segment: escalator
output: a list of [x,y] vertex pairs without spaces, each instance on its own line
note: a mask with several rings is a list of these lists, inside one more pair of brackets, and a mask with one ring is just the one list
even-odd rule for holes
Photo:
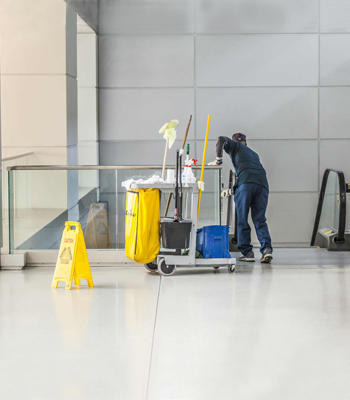
[[316,246],[321,248],[325,248],[330,251],[350,251],[350,231],[346,229],[347,221],[347,210],[346,193],[350,193],[350,184],[346,184],[344,172],[328,169],[324,172],[315,221],[311,242],[310,246]]

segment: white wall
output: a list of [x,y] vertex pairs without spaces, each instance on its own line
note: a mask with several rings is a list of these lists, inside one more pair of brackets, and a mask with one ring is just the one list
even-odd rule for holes
[[[77,57],[76,53],[77,19],[76,12],[62,0],[31,2],[24,0],[0,0],[1,73],[2,127],[2,153],[6,157],[29,152],[34,152],[30,163],[47,165],[54,164],[77,164]],[[76,193],[67,191],[67,174],[61,174],[58,182],[46,172],[37,172],[32,174],[30,207],[47,208],[66,208],[76,200]]]
[[[346,2],[327,0],[196,0],[170,0],[144,1],[100,0],[100,35],[99,79],[100,93],[100,164],[161,164],[164,144],[157,132],[161,124],[171,118],[179,118],[181,122],[178,133],[182,140],[189,114],[194,114],[194,122],[189,138],[197,158],[202,157],[207,113],[212,113],[212,121],[208,157],[213,158],[215,154],[215,141],[217,136],[243,132],[247,134],[249,145],[259,153],[268,173],[271,190],[268,218],[273,239],[277,245],[309,245],[316,210],[319,186],[325,167],[343,169],[350,181],[350,164],[347,160],[350,149],[350,119],[347,105],[350,99],[350,29],[349,8]],[[229,160],[225,159],[224,180],[228,178]]]

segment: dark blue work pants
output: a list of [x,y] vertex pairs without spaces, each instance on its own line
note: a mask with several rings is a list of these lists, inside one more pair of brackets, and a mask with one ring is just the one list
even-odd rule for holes
[[264,186],[253,183],[247,183],[239,186],[235,191],[234,198],[238,218],[237,222],[238,250],[245,256],[253,247],[251,244],[251,229],[248,222],[249,209],[251,209],[252,218],[258,239],[261,245],[261,252],[268,248],[272,250],[271,239],[266,220],[266,212],[268,201],[269,191]]

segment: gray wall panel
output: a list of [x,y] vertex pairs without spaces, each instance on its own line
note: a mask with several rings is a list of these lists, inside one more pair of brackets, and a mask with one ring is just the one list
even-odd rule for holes
[[350,113],[349,109],[350,99],[350,87],[324,87],[320,89],[320,134],[322,138],[350,138]]
[[313,32],[318,32],[318,0],[292,0],[286,1],[274,0],[197,0],[197,7],[196,11],[197,19],[197,32],[204,33],[231,33],[242,32],[246,33],[261,32],[275,33],[278,32],[285,33],[294,32],[298,33]]
[[193,36],[100,36],[100,59],[99,61],[100,87],[188,87],[194,85],[194,40]]
[[310,34],[306,35],[208,35],[198,36],[196,42],[196,70],[197,86],[291,86],[318,85],[318,36]]
[[208,114],[212,113],[211,130],[211,135],[217,136],[222,135],[230,136],[235,132],[244,132],[252,139],[307,138],[318,138],[318,88],[275,88],[205,88],[197,89],[196,95],[197,115],[197,139],[204,139],[206,130],[206,119]]
[[99,4],[102,4],[104,0],[66,0],[66,2],[72,5],[72,6],[81,18],[98,34],[99,16]]
[[[101,115],[100,136],[102,140],[159,140],[163,137],[158,133],[161,126],[169,120],[175,118],[179,119],[180,123],[177,130],[179,140],[184,136],[190,114],[194,114],[194,89],[106,89],[100,91],[100,103]],[[189,138],[194,138],[194,120],[189,134]],[[139,128],[133,130],[134,126]],[[153,117],[157,114],[157,118]]]
[[142,2],[134,0],[102,0],[100,3],[100,15],[101,25],[100,34],[140,34],[144,33],[149,34],[161,33],[165,34],[194,33],[194,0],[143,0]]
[[267,213],[267,219],[272,239],[272,243],[303,243],[307,245],[310,243],[313,225],[316,213],[318,197],[318,193],[271,193],[269,200],[269,205]]
[[78,97],[77,82],[76,78],[70,77],[72,76],[67,76],[66,84],[67,96],[66,112],[67,134],[67,145],[69,146],[78,144]]
[[320,73],[321,85],[350,85],[350,54],[349,50],[350,46],[350,35],[344,34],[333,34],[329,35],[323,34],[320,39]]
[[317,192],[318,188],[318,140],[304,140],[300,141],[292,140],[276,140],[268,141],[254,140],[249,143],[250,147],[259,154],[261,161],[267,172],[271,192],[272,191],[301,192],[313,191]]
[[350,32],[350,6],[348,0],[320,0],[320,26],[321,32]]
[[[163,161],[165,146],[165,140],[163,139],[158,141],[137,141],[115,142],[102,141],[100,144],[100,164],[105,165],[162,165]],[[181,148],[182,140],[177,140],[169,151],[168,154],[168,165],[175,165],[176,149]],[[188,141],[193,149],[194,145],[193,141]]]
[[350,180],[350,164],[349,160],[350,148],[350,140],[321,140],[320,147],[320,180],[322,177],[325,169],[329,168],[343,171],[345,174],[345,178],[348,183]]
[[[249,147],[259,154],[261,162],[266,170],[271,192],[289,192],[318,191],[318,140],[304,140],[300,141],[290,140],[270,140],[266,141],[258,140],[248,141]],[[206,163],[215,160],[216,154],[216,140],[210,140],[208,143]],[[228,174],[229,169],[233,169],[232,163],[228,155],[224,154],[223,183],[228,184]],[[197,156],[201,164],[204,145],[204,141],[197,141]]]
[[67,6],[66,15],[66,70],[67,74],[77,78],[77,14],[71,6]]

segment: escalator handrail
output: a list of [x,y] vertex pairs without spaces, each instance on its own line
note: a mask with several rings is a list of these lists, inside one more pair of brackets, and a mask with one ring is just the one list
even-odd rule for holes
[[335,172],[338,176],[339,185],[340,203],[339,221],[338,228],[338,234],[336,240],[338,243],[342,243],[344,241],[346,218],[346,185],[344,173],[341,171],[330,169],[326,169],[324,173],[322,183],[318,204],[314,227],[310,246],[314,246],[315,241],[319,226],[322,210],[328,178],[330,172]]

